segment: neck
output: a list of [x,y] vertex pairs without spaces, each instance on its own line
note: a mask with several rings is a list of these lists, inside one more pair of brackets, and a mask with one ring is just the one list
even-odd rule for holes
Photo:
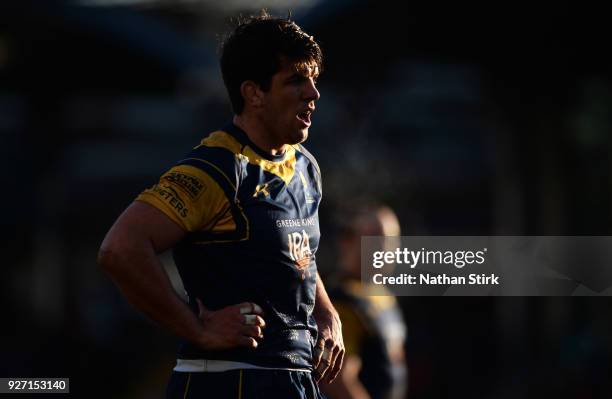
[[244,131],[248,137],[257,147],[273,156],[284,154],[287,145],[275,143],[269,132],[261,122],[257,119],[244,113],[240,115],[234,115],[233,119],[233,123]]

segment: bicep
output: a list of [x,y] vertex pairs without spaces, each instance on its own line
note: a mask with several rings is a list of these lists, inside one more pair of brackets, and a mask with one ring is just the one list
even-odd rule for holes
[[136,200],[121,214],[109,232],[105,240],[110,244],[121,246],[131,243],[150,243],[156,253],[162,252],[172,247],[182,239],[186,234],[185,230],[163,212],[148,203]]

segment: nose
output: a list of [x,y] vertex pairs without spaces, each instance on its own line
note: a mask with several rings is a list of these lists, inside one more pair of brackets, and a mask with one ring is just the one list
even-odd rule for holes
[[320,93],[316,87],[316,85],[315,81],[311,78],[309,78],[306,84],[306,86],[304,92],[304,97],[305,95],[307,101],[309,102],[318,100],[320,97]]

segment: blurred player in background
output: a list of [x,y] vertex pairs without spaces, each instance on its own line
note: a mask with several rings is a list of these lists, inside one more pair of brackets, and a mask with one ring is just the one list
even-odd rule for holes
[[[406,330],[402,315],[394,296],[390,292],[385,296],[371,296],[373,287],[361,283],[361,236],[386,236],[383,245],[388,246],[391,237],[398,237],[400,233],[399,222],[394,212],[388,206],[372,205],[359,205],[342,213],[338,218],[339,235],[337,243],[339,262],[339,282],[330,291],[330,295],[343,323],[343,330],[346,353],[343,369],[337,379],[331,384],[323,384],[322,389],[330,399],[405,399],[407,384],[407,371],[404,353]],[[376,295],[381,295],[382,286],[376,286]]]
[[[316,161],[301,144],[307,138],[315,103],[320,96],[315,84],[322,65],[322,53],[316,41],[291,20],[262,15],[242,20],[222,45],[221,69],[235,115],[231,123],[207,136],[193,150],[162,176],[157,184],[143,192],[122,214],[108,233],[99,252],[99,262],[131,303],[154,320],[183,339],[167,393],[168,398],[284,398],[319,398],[318,380],[333,380],[341,368],[344,351],[340,320],[326,293],[318,273],[315,260],[319,239],[318,207],[321,199],[321,177]],[[188,297],[188,305],[175,293],[156,255],[171,248]]]

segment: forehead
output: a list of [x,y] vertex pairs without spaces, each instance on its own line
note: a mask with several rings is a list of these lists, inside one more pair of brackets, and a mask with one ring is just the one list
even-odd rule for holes
[[300,61],[293,61],[285,59],[281,59],[281,65],[278,73],[285,75],[291,75],[296,73],[303,76],[310,77],[317,77],[320,73],[318,64],[314,60]]

